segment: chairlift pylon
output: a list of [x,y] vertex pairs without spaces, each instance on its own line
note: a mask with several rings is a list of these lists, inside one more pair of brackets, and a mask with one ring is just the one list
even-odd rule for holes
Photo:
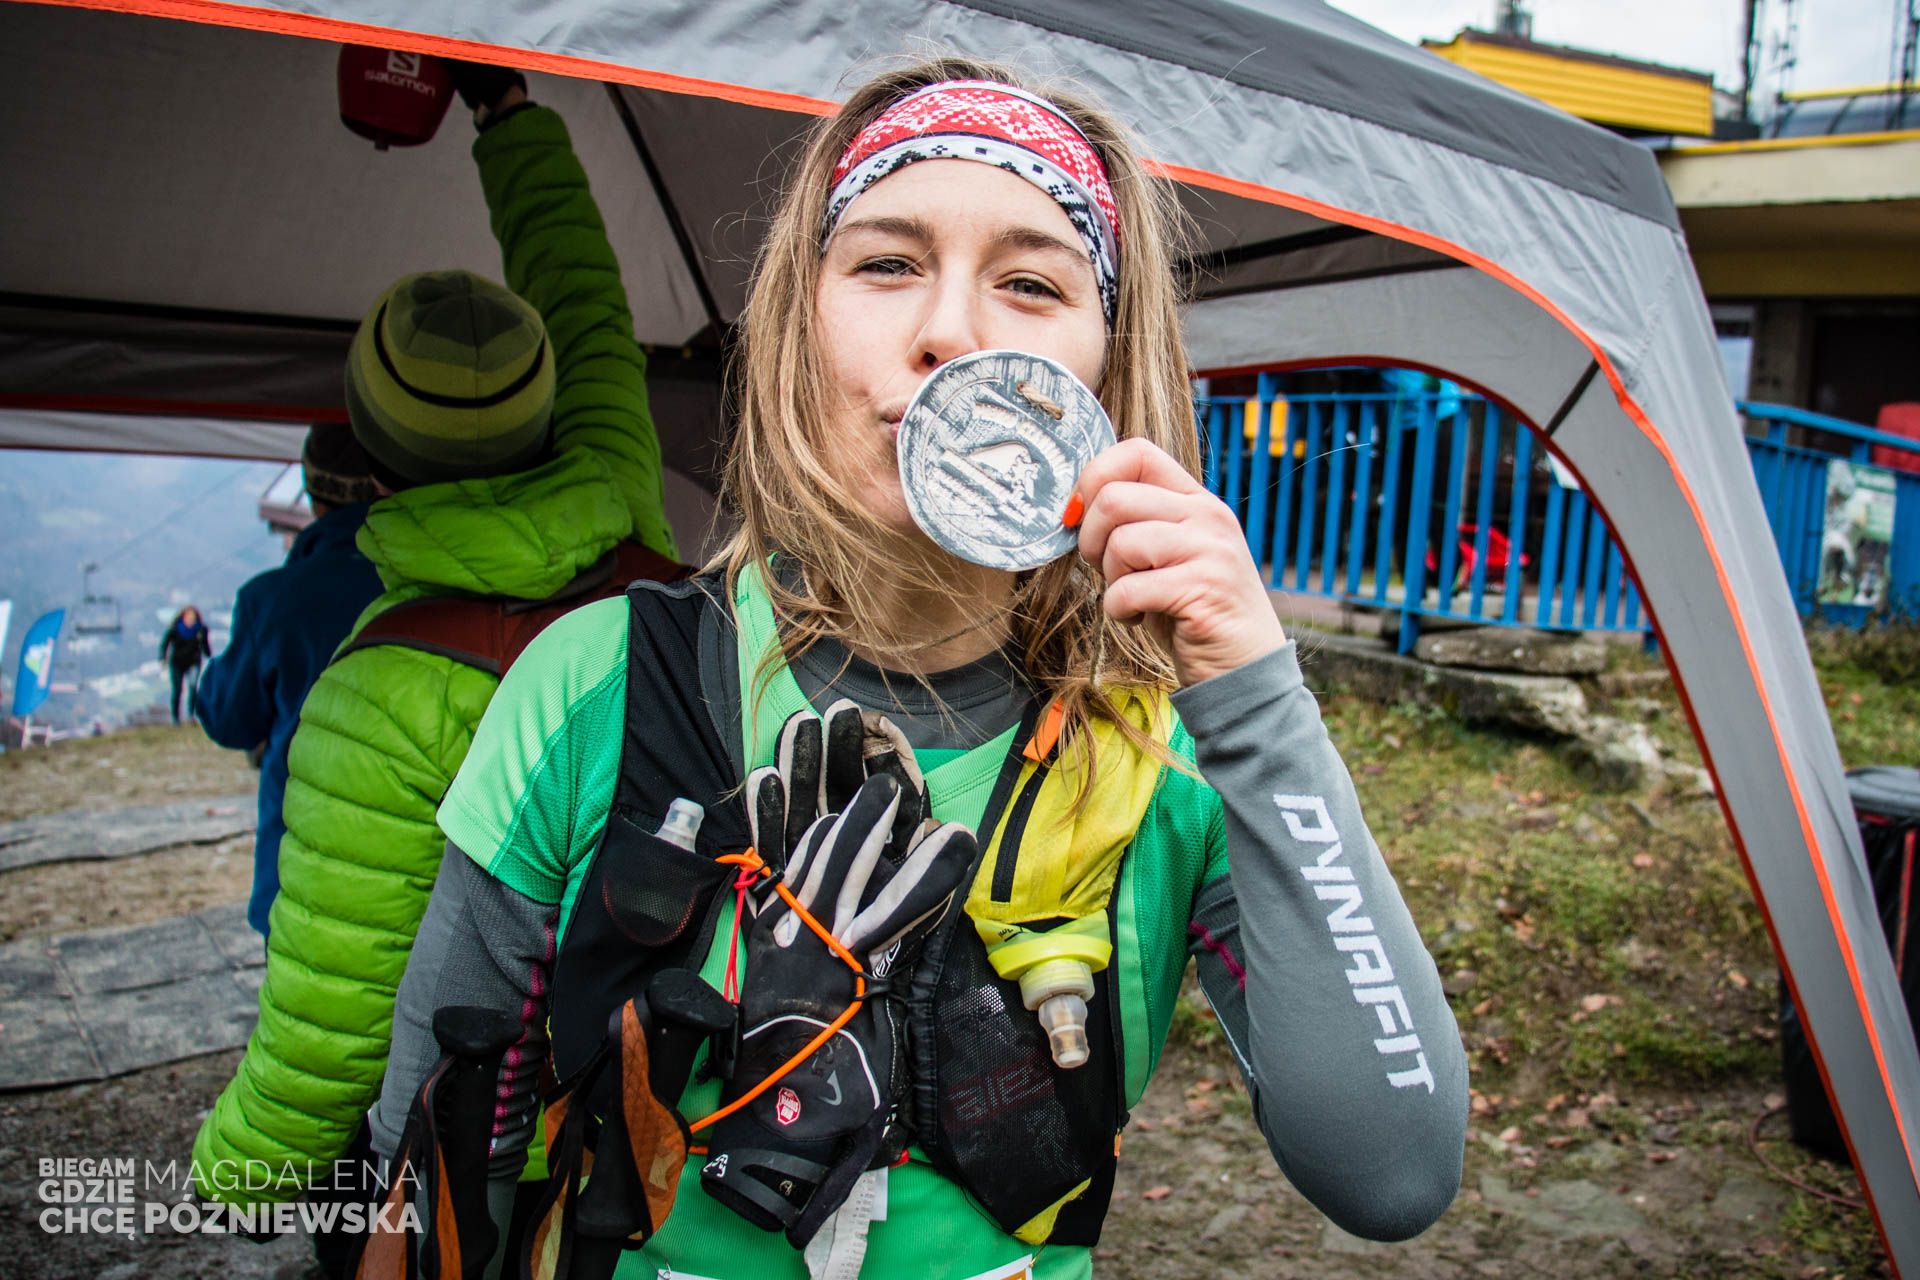
[[98,562],[88,562],[83,567],[83,597],[69,626],[74,635],[118,635],[123,631],[120,604],[114,596],[96,594],[91,587],[92,576],[99,568]]

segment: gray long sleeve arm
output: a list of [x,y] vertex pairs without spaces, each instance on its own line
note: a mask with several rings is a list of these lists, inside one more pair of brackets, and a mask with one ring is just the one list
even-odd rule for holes
[[1293,642],[1270,656],[1179,692],[1173,702],[1196,742],[1198,766],[1223,799],[1231,864],[1230,887],[1217,880],[1201,892],[1192,931],[1203,977],[1248,1078],[1262,1130],[1287,1178],[1335,1223],[1356,1235],[1385,1240],[1408,1239],[1436,1221],[1459,1189],[1468,1108],[1466,1058],[1434,965],[1362,816],[1351,779],[1302,680]]
[[374,1148],[390,1160],[399,1144],[413,1097],[442,1055],[431,1029],[434,1011],[443,1005],[470,1005],[509,1011],[521,1020],[524,1032],[503,1061],[493,1129],[491,1177],[518,1177],[537,1110],[537,1080],[548,1050],[545,1002],[553,954],[556,907],[527,898],[488,874],[450,842],[397,995],[391,1050],[381,1096],[370,1115]]

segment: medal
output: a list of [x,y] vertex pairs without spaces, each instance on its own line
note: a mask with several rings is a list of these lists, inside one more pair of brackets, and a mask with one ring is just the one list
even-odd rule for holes
[[907,407],[898,434],[899,468],[908,509],[917,525],[942,548],[970,562],[1009,572],[1035,568],[1071,551],[1078,543],[1077,533],[1062,526],[1062,515],[1080,473],[1093,457],[1116,442],[1112,424],[1094,394],[1069,369],[1047,358],[1010,350],[987,350],[952,360],[927,377]]

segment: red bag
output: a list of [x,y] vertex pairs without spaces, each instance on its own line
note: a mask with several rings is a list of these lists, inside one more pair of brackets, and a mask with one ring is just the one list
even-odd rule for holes
[[[1916,449],[1920,449],[1920,402],[1902,402],[1883,405],[1878,414],[1877,429],[1914,440]],[[1894,446],[1877,444],[1871,447],[1871,465],[1909,473],[1920,473],[1920,453],[1900,449]]]
[[374,142],[377,148],[420,145],[432,139],[455,94],[451,73],[445,62],[432,56],[355,46],[342,46],[338,67],[337,82],[341,120],[351,131]]

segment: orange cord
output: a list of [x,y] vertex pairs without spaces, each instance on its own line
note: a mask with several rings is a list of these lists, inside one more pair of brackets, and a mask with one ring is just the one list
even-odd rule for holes
[[[824,1028],[805,1046],[777,1070],[763,1079],[744,1095],[709,1115],[689,1125],[689,1132],[700,1131],[746,1106],[808,1059],[849,1023],[860,1007],[866,995],[864,970],[850,952],[797,901],[782,881],[773,880],[774,891],[855,975],[855,999],[835,1020]],[[754,849],[749,848],[744,854],[721,856],[715,861],[740,866],[767,876],[773,875]]]

